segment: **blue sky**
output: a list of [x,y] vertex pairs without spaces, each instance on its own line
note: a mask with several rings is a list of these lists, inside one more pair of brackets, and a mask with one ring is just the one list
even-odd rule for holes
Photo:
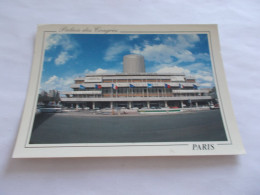
[[195,77],[201,88],[210,88],[214,86],[214,82],[209,52],[208,39],[206,34],[117,34],[50,34],[45,41],[45,53],[40,90],[45,90],[56,89],[61,91],[70,90],[70,85],[72,84],[75,77],[83,76],[87,73],[119,73],[123,71],[123,56],[129,54],[139,54],[143,55],[145,60],[146,72],[167,73],[184,73]]

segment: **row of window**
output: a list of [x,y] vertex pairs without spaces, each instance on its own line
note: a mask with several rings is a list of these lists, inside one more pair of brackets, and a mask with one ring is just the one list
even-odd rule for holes
[[[106,83],[123,83],[138,82],[171,82],[171,80],[169,79],[114,79],[108,80],[104,79],[103,82]],[[76,79],[75,84],[80,84],[84,83],[84,80],[77,80]],[[195,81],[195,79],[190,79],[188,80],[184,80],[189,83],[194,83]],[[175,81],[178,82],[180,81]]]
[[136,93],[151,93],[160,92],[158,93],[166,92],[170,93],[173,91],[169,88],[118,88],[117,90],[109,89],[110,88],[105,88],[101,91],[104,93],[112,93],[112,90],[113,90],[114,93],[133,93],[131,92]]
[[149,92],[152,91],[159,91],[157,90],[166,91],[164,90],[168,91],[171,91],[172,89],[179,90],[194,90],[194,88],[192,87],[186,87],[182,88],[176,87],[167,88],[163,87],[154,87],[150,88],[144,87],[146,88],[142,87],[136,87],[132,88],[128,87],[120,87],[117,89],[112,89],[112,86],[111,88],[107,87],[105,88],[100,88],[102,89],[96,88],[87,88],[83,89],[75,88],[74,91],[98,91],[102,90],[103,93],[108,93],[112,91],[112,90],[115,91],[121,91],[126,92],[127,90],[129,91],[133,91],[131,90],[137,91],[148,90]]
[[[103,82],[106,83],[118,83],[116,82],[120,83],[133,82],[171,82],[171,80],[169,79],[113,79],[109,80],[111,79],[108,80],[104,79]],[[75,84],[80,84],[84,83],[84,80],[77,80],[76,79]]]
[[116,94],[112,94],[94,95],[78,95],[80,94],[74,95],[67,95],[67,97],[76,98],[90,98],[107,97],[179,97],[196,96],[204,96],[209,94],[198,94],[190,93],[178,94],[174,94],[166,93],[168,94],[160,93],[148,93],[150,94],[144,93],[118,93]]

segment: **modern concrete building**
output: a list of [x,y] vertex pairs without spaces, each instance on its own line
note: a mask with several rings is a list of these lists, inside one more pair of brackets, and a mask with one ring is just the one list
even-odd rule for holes
[[65,97],[62,97],[61,100],[64,105],[76,107],[88,107],[92,109],[99,108],[114,108],[119,107],[132,108],[136,107],[141,108],[145,107],[149,108],[166,107],[178,107],[180,108],[188,106],[197,107],[203,105],[207,105],[212,99],[209,94],[209,90],[199,89],[199,85],[194,78],[181,73],[169,74],[147,73],[145,71],[144,57],[140,55],[125,55],[123,61],[123,73],[111,74],[88,74],[84,77],[79,78],[75,78],[75,82],[71,87],[74,91],[62,92]]

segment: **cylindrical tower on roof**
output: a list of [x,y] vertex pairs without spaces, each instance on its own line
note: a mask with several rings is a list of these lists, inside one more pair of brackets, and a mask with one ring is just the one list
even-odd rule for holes
[[144,57],[141,55],[133,54],[129,54],[131,55],[125,55],[123,58],[123,72],[126,73],[144,73],[145,71]]

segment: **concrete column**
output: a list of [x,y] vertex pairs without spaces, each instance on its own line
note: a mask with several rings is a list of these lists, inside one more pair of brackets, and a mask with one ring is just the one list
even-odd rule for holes
[[110,108],[113,109],[113,102],[110,102]]
[[181,101],[181,108],[183,108],[183,101]]
[[92,105],[93,109],[95,109],[95,102],[93,102]]
[[165,101],[165,107],[168,107],[167,101]]
[[196,104],[196,107],[198,107],[198,102],[194,103]]
[[128,102],[128,106],[130,110],[132,107],[132,106],[131,102]]
[[151,102],[147,101],[147,106],[148,110],[150,107],[150,103]]
[[80,109],[79,108],[79,104],[77,102],[76,106],[76,110]]

